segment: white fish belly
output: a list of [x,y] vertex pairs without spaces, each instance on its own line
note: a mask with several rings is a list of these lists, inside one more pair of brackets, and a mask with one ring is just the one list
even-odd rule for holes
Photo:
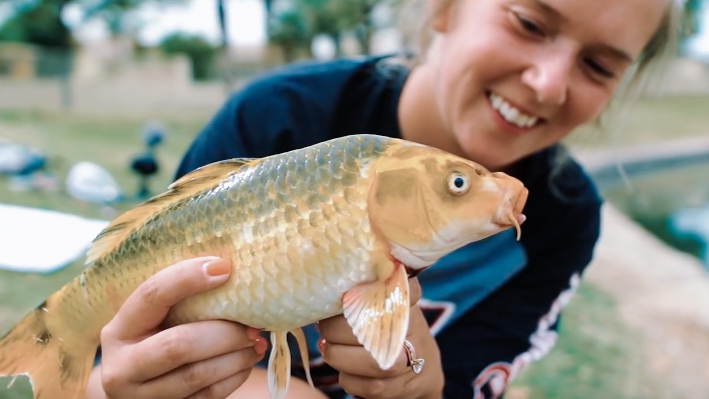
[[252,327],[270,330],[286,330],[312,323],[342,313],[341,300],[343,295],[355,285],[376,280],[372,257],[378,246],[370,225],[366,207],[368,183],[346,188],[343,193],[324,202],[314,203],[311,208],[304,202],[297,201],[252,219],[234,225],[221,237],[229,241],[233,271],[228,281],[215,289],[188,299],[173,314],[177,322],[217,318],[232,320]]
[[229,281],[211,291],[200,294],[185,301],[173,314],[173,320],[178,323],[215,318],[231,320],[253,327],[269,330],[288,330],[315,322],[342,313],[341,299],[346,292],[357,284],[376,280],[375,269],[371,261],[374,245],[374,236],[369,233],[369,227],[366,218],[358,223],[358,237],[350,237],[337,243],[324,237],[316,243],[306,237],[297,237],[297,245],[290,245],[284,250],[259,251],[241,250],[233,259],[235,267]]

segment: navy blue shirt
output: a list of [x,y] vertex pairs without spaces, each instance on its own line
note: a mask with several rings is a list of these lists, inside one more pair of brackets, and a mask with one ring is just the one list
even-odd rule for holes
[[[513,230],[508,230],[453,252],[419,275],[423,296],[419,304],[439,345],[445,377],[444,397],[448,399],[467,398],[500,398],[507,385],[525,366],[545,355],[555,343],[559,314],[576,288],[583,271],[590,261],[599,233],[601,199],[594,185],[578,164],[565,154],[562,147],[554,146],[523,159],[505,171],[521,180],[531,192],[523,213],[527,216],[521,240],[517,243]],[[409,70],[385,57],[291,64],[263,75],[232,96],[197,136],[179,166],[176,178],[209,163],[234,157],[262,157],[295,149],[345,135],[365,133],[401,137],[396,113],[399,97]],[[310,346],[311,368],[316,385],[333,398],[348,398],[337,383],[337,372],[323,362],[316,345],[317,331],[309,325],[305,330]],[[294,349],[293,374],[302,376],[302,366]]]

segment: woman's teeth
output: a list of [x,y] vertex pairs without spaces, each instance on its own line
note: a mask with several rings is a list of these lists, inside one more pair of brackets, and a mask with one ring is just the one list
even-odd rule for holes
[[524,128],[528,128],[533,126],[538,122],[539,118],[535,116],[528,115],[523,113],[508,103],[502,97],[490,92],[489,97],[493,107],[501,114],[506,121],[519,127]]

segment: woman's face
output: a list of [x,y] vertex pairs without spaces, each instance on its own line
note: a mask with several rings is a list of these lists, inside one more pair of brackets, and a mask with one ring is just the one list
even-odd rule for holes
[[437,125],[455,138],[460,149],[471,159],[493,169],[499,169],[527,155],[557,142],[577,127],[596,118],[614,93],[625,71],[639,55],[658,27],[666,6],[666,0],[458,0],[447,12],[441,14],[431,22],[440,35],[426,66],[421,69],[433,86],[428,95],[435,103]]

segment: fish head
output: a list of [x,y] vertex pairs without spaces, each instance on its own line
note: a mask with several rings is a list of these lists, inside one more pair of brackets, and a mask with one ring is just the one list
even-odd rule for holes
[[369,210],[372,227],[390,243],[392,255],[411,270],[424,269],[449,253],[472,242],[480,240],[510,228],[516,229],[518,241],[525,218],[522,212],[527,200],[528,191],[520,180],[501,172],[491,172],[477,163],[434,148],[420,145],[408,145],[391,150],[389,158],[376,169],[369,201]]

